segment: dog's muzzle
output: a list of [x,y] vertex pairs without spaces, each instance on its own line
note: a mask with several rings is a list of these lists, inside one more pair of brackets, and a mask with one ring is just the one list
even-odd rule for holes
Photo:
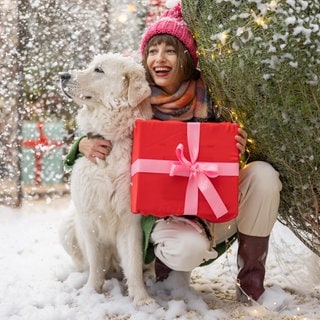
[[67,83],[71,78],[71,74],[66,72],[62,73],[60,75],[60,80],[63,87],[65,87]]

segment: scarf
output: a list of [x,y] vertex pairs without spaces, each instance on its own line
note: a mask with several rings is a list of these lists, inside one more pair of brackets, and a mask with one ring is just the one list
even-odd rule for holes
[[155,119],[163,120],[196,121],[206,121],[213,116],[212,100],[202,78],[197,79],[199,80],[192,80],[183,82],[180,87],[175,93],[170,95],[164,92],[160,87],[152,85],[151,88],[152,92],[151,97],[151,103]]

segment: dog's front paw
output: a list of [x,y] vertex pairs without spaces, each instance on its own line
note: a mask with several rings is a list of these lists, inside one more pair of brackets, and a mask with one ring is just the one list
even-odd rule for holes
[[153,298],[148,295],[145,297],[139,297],[135,296],[133,299],[133,301],[134,305],[140,309],[143,308],[144,310],[147,306],[148,311],[150,309],[151,311],[155,309],[159,308],[159,305],[154,298]]
[[88,281],[87,280],[86,286],[87,288],[92,290],[99,294],[103,293],[103,285],[104,281],[102,278],[101,280],[91,276],[90,274]]

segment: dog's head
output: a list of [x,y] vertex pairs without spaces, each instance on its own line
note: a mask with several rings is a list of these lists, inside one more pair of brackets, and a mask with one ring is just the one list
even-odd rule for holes
[[[85,110],[87,121],[89,124],[91,117],[102,117],[107,125],[116,125],[120,118],[132,118],[132,122],[136,118],[151,119],[152,113],[149,98],[151,91],[149,85],[146,80],[145,71],[142,65],[136,62],[131,57],[125,57],[116,53],[110,53],[96,56],[87,68],[83,70],[76,70],[66,73],[61,73],[61,85],[64,93],[78,104],[86,106]],[[85,123],[83,130],[90,130],[89,125]],[[85,120],[80,118],[80,122]]]

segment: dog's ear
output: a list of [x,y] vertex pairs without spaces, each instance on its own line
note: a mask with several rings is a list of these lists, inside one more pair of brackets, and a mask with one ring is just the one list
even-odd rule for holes
[[145,73],[144,71],[133,71],[128,74],[127,73],[128,85],[128,101],[131,107],[132,106],[136,106],[138,105],[147,98],[151,95],[151,90],[149,85],[146,80]]

